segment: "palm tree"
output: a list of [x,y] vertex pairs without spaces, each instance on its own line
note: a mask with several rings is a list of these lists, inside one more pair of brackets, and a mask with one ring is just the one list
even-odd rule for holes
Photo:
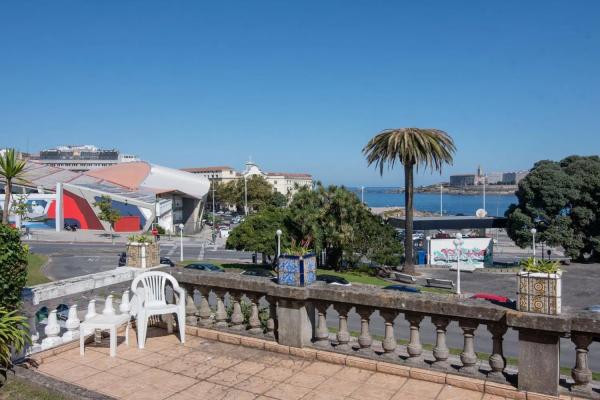
[[456,149],[453,140],[446,132],[435,129],[407,128],[388,129],[381,132],[372,138],[362,150],[370,166],[373,162],[379,168],[381,176],[386,165],[391,170],[397,161],[404,166],[405,182],[405,237],[404,241],[405,253],[405,262],[404,271],[410,274],[415,274],[413,259],[413,203],[414,181],[413,175],[415,166],[418,172],[419,166],[441,172],[443,164],[451,164],[453,160],[453,155]]
[[7,149],[1,157],[0,155],[0,176],[5,179],[5,194],[2,221],[4,224],[8,224],[9,210],[9,203],[12,191],[12,184],[15,179],[23,178],[26,163],[22,160],[19,160],[14,149]]

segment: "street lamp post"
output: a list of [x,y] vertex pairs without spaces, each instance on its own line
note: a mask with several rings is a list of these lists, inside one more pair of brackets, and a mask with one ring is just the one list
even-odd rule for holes
[[247,196],[247,179],[245,175],[244,176],[244,214],[246,217],[248,213]]
[[457,283],[456,294],[461,294],[460,275],[460,267],[461,249],[464,242],[463,243],[462,235],[461,233],[457,233],[455,238],[453,242],[455,247],[455,251],[457,256]]
[[431,265],[430,255],[431,251],[431,236],[427,236],[426,238],[427,246],[427,264],[430,265]]
[[440,184],[440,216],[444,215],[443,214],[443,184]]
[[276,231],[277,239],[277,260],[279,260],[280,252],[280,245],[281,241],[280,241],[282,233],[282,231],[281,229],[277,229]]
[[535,240],[535,236],[537,232],[536,228],[532,228],[530,231],[532,235],[532,250],[533,260],[535,264],[536,259],[536,255]]
[[180,230],[180,261],[183,261],[183,234],[184,224],[180,223],[178,226]]
[[364,191],[365,187],[363,186],[361,186],[361,203],[364,204]]

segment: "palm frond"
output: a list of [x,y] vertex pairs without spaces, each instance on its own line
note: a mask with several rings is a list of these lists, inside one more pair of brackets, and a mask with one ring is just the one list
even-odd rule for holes
[[405,165],[414,165],[418,169],[422,167],[441,172],[444,164],[453,164],[453,155],[456,149],[455,145],[452,139],[446,132],[436,129],[410,128],[400,128],[398,129],[388,129],[381,132],[371,139],[362,150],[369,165],[375,164],[382,175],[385,166],[392,170],[396,162]]

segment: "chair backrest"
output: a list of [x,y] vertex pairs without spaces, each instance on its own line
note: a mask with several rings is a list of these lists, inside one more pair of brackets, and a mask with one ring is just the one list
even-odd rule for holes
[[137,288],[140,282],[142,283],[144,295],[144,305],[148,307],[166,305],[166,296],[165,287],[168,280],[172,284],[174,288],[178,288],[179,285],[176,279],[167,273],[158,271],[144,272],[134,279],[131,286],[132,292],[138,293]]

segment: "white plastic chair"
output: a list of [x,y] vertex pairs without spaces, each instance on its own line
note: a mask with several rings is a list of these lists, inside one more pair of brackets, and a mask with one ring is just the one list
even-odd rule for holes
[[[164,272],[156,271],[142,273],[134,279],[131,286],[131,290],[136,294],[137,300],[137,309],[132,311],[137,314],[137,330],[138,346],[140,349],[144,348],[147,331],[148,321],[151,316],[177,313],[177,323],[179,330],[181,343],[185,343],[185,293],[184,289],[180,287],[176,279]],[[175,304],[167,304],[166,297],[165,287],[168,280],[172,285],[174,292],[178,294],[178,298]],[[137,287],[141,283],[143,287]]]

